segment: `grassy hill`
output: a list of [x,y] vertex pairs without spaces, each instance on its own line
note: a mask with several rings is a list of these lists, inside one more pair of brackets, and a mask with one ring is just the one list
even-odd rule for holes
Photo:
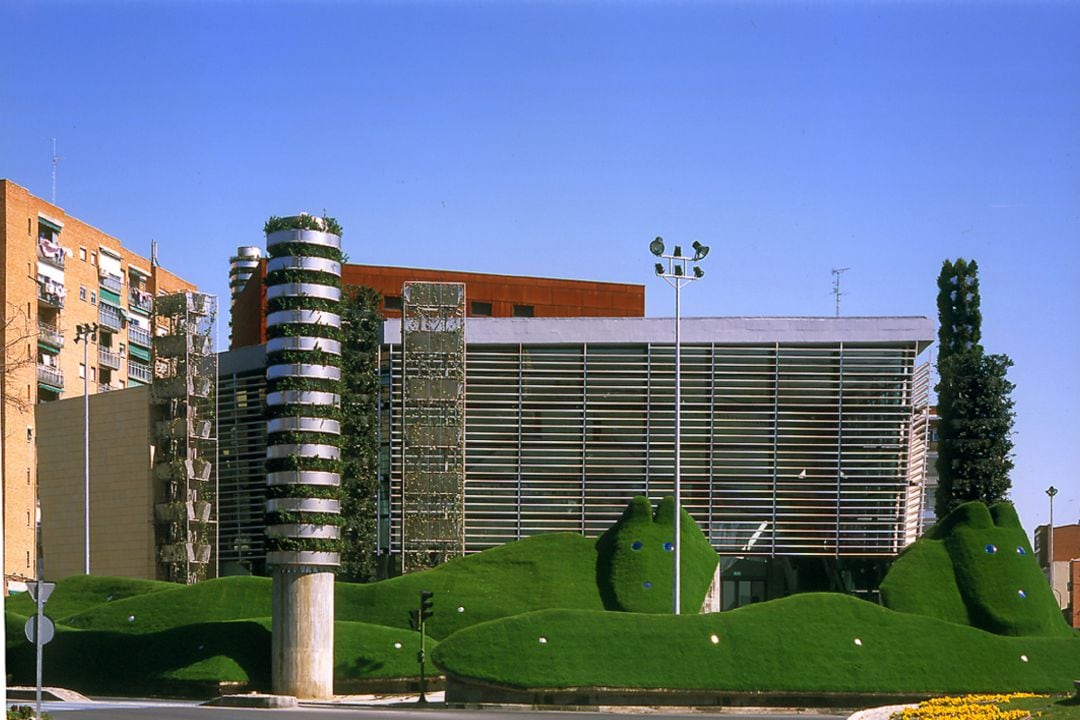
[[467,628],[446,639],[432,655],[437,666],[458,676],[515,687],[558,688],[598,686],[639,688],[674,688],[746,691],[786,690],[800,691],[959,692],[1026,690],[1040,692],[1071,690],[1080,661],[1080,640],[1037,637],[1006,637],[928,617],[896,612],[845,595],[819,593],[794,596],[719,614],[670,616],[555,609],[516,616]]

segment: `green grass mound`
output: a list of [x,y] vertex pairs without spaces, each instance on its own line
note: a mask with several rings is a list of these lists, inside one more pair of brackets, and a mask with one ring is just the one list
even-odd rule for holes
[[[269,617],[271,613],[270,579],[254,577],[230,577],[211,580],[188,586],[164,583],[164,589],[101,603],[70,615],[62,615],[54,612],[51,600],[46,606],[46,613],[59,624],[81,629],[140,634],[153,633],[192,624]],[[70,582],[73,578],[58,584],[57,593]]]
[[417,607],[419,591],[434,591],[434,615],[428,623],[428,632],[432,637],[443,638],[461,629],[477,623],[539,609],[568,608],[602,610],[604,606],[596,582],[596,541],[573,533],[555,533],[530,537],[476,554],[452,560],[436,568],[372,584],[337,583],[336,588],[336,616],[338,620],[359,621],[406,629],[409,624],[409,610]]
[[[198,695],[208,682],[242,683],[254,689],[270,690],[270,619],[265,617],[257,620],[199,623],[147,634],[59,628],[56,636],[46,649],[48,682],[92,694],[183,694],[185,685]],[[361,679],[411,677],[419,673],[416,658],[420,636],[411,631],[353,622],[335,622],[334,681],[338,682]],[[8,670],[17,684],[33,684],[35,663],[33,646],[25,642],[8,651]],[[437,647],[437,641],[428,639],[429,648]]]
[[[672,612],[674,557],[674,524],[675,506],[672,498],[665,498],[654,513],[650,502],[645,496],[634,497],[618,521],[596,541],[597,563],[596,580],[607,609],[631,612],[665,613]],[[699,612],[712,580],[719,558],[692,517],[683,509],[680,516],[681,572],[680,612],[693,614]]]
[[933,617],[955,623],[970,625],[996,634],[1018,636],[1072,637],[1075,633],[1066,623],[1033,553],[1015,510],[1010,503],[998,503],[988,508],[982,502],[969,502],[958,507],[897,558],[881,586],[882,603],[891,609]]
[[[57,583],[56,588],[44,606],[46,614],[53,619],[65,618],[104,604],[157,592],[177,589],[175,583],[124,578],[88,576],[79,575],[69,577]],[[10,596],[5,603],[8,611],[28,616],[36,613],[36,605],[27,592]]]
[[671,688],[740,691],[938,692],[1020,691],[1046,692],[1070,690],[1080,661],[1080,641],[1074,639],[1005,637],[932,618],[896,612],[844,595],[823,593],[798,595],[721,614],[670,616],[564,610],[535,612],[466,628],[443,641],[432,657],[437,666],[452,675],[518,688],[565,688],[582,687]]

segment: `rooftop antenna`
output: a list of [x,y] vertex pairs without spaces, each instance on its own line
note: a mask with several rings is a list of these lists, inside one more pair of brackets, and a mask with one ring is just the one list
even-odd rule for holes
[[845,267],[843,268],[833,268],[831,271],[834,277],[833,284],[833,288],[832,292],[835,299],[835,316],[840,317],[840,297],[848,293],[842,293],[840,289],[840,275],[852,268],[848,267]]
[[51,178],[51,201],[54,206],[56,203],[56,175],[58,162],[61,158],[57,155],[56,148],[56,138],[52,138]]
[[157,241],[153,239],[151,241],[151,255],[150,260],[152,269],[158,267],[157,248]]

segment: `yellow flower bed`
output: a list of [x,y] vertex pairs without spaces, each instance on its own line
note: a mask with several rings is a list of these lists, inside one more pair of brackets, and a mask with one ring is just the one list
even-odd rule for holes
[[1025,710],[1002,710],[999,705],[1016,699],[1038,697],[1030,693],[1014,693],[1010,694],[977,694],[936,698],[920,703],[917,707],[905,709],[893,715],[891,720],[1022,720],[1031,714]]

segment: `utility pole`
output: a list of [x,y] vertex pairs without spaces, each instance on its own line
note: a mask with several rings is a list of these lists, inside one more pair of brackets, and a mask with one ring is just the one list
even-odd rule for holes
[[90,488],[89,443],[89,344],[90,340],[97,341],[98,323],[84,323],[77,325],[75,343],[82,342],[84,346],[83,378],[84,382],[84,554],[84,575],[90,575]]
[[61,158],[57,155],[56,148],[56,138],[52,138],[52,142],[51,175],[51,202],[54,206],[56,203],[56,179],[58,162]]

